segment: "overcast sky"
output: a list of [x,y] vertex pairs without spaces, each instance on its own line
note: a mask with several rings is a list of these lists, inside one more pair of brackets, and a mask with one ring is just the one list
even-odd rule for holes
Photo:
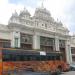
[[[58,21],[61,21],[64,25],[66,28],[67,26],[70,31],[70,33],[74,33],[75,31],[75,0],[44,0],[44,2],[43,3],[45,8],[49,10],[52,16],[56,21],[58,17]],[[13,14],[15,10],[18,12],[24,8],[24,6],[28,9],[31,14],[32,15],[33,15],[36,8],[41,6],[42,0],[0,0],[0,24],[7,24],[9,19],[12,14],[12,12]]]

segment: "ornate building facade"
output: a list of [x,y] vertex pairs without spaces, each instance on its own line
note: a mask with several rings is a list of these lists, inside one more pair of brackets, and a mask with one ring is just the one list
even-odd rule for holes
[[25,7],[23,10],[19,13],[21,14],[17,14],[17,12],[16,12],[13,14],[12,15],[8,23],[8,25],[0,25],[0,46],[2,47],[6,47],[21,48],[27,50],[31,50],[33,49],[35,50],[48,51],[46,52],[50,51],[48,52],[52,51],[50,52],[54,51],[58,51],[63,52],[63,55],[64,61],[67,61],[67,63],[71,63],[72,62],[71,55],[71,50],[70,39],[69,30],[63,26],[64,25],[60,22],[55,21],[48,10],[47,9],[43,7],[38,7],[40,8],[36,8],[34,15],[34,16],[31,17],[31,15]]
[[75,33],[72,37],[71,35],[71,51],[72,63],[75,63]]

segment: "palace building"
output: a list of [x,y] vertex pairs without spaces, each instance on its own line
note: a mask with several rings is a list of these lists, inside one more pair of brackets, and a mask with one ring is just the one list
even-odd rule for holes
[[75,33],[72,37],[71,35],[71,53],[72,63],[75,63]]
[[61,22],[55,21],[51,15],[51,14],[47,9],[43,7],[38,7],[40,8],[36,8],[35,11],[34,15],[32,17],[31,15],[25,7],[20,13],[19,15],[16,11],[15,11],[14,15],[13,13],[9,20],[8,25],[1,25],[0,23],[0,47],[1,47],[10,48],[8,47],[16,48],[20,48],[26,50],[38,50],[50,52],[57,51],[63,52],[63,57],[65,62],[66,61],[67,63],[71,63],[72,61],[71,46],[69,31],[67,28],[65,28]]

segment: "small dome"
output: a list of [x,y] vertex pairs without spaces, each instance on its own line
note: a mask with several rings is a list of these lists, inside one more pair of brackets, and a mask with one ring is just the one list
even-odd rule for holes
[[51,16],[50,12],[45,8],[43,7],[38,7],[40,8],[36,8],[34,16],[34,18],[42,19],[41,20],[49,22],[47,21],[54,21],[54,20]]
[[16,11],[16,9],[14,13],[13,12],[11,18],[9,19],[18,18],[18,13]]
[[13,16],[18,16],[18,12],[17,14],[16,9],[13,15],[12,13]]
[[44,15],[51,16],[50,12],[45,8],[43,7],[39,7],[41,8],[36,8],[34,16],[35,15],[36,17],[39,13],[43,13],[41,14]]
[[21,11],[19,16],[26,16],[24,15],[30,16],[30,14],[26,8],[24,7],[23,11]]

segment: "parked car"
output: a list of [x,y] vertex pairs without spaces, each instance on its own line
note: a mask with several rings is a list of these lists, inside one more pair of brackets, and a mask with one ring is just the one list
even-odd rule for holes
[[75,71],[75,64],[70,64],[69,67],[70,67],[70,71]]

